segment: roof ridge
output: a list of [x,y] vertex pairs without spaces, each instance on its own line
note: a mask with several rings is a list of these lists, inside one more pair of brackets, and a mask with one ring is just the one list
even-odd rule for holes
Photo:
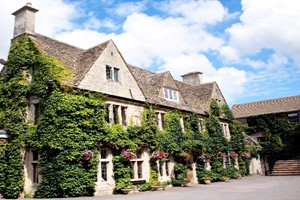
[[68,43],[62,41],[52,38],[51,37],[36,33],[37,36],[40,37],[44,37],[50,40],[52,40],[60,43],[71,47],[76,48],[79,50],[85,51],[85,49],[78,47],[74,45],[72,45]]
[[266,102],[274,101],[282,99],[282,100],[285,99],[289,99],[295,97],[300,97],[300,95],[294,95],[292,96],[283,97],[268,99],[255,101],[243,103],[237,104],[233,104],[233,106],[240,105],[252,104]]

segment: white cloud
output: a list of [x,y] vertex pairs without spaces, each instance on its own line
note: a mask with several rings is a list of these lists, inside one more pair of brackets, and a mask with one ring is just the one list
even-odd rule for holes
[[205,30],[193,25],[186,25],[184,19],[180,18],[173,18],[169,17],[164,19],[157,16],[150,16],[140,13],[135,13],[129,16],[128,16],[123,26],[124,33],[119,35],[116,39],[116,41],[121,51],[124,55],[127,61],[131,63],[135,63],[144,67],[148,67],[152,63],[148,60],[157,59],[163,60],[167,57],[175,57],[180,56],[183,54],[194,54],[202,51],[217,50],[223,45],[223,40],[207,33]]
[[240,61],[240,57],[239,52],[238,50],[231,46],[223,46],[220,50],[219,55],[220,53],[221,59],[225,62],[229,63],[231,62],[235,63]]
[[143,0],[145,1],[135,2],[128,2],[119,4],[115,7],[112,9],[110,9],[110,11],[117,14],[118,15],[123,16],[127,16],[134,13],[138,13],[141,12],[146,9],[146,7],[145,5],[147,1]]
[[206,24],[214,24],[223,20],[227,13],[226,9],[223,6],[220,2],[215,0],[210,1],[198,0],[200,1],[180,0],[173,0],[166,3],[164,2],[158,5],[161,7],[159,8],[167,12],[171,15],[183,16],[182,17],[189,23],[193,23],[205,25]]
[[100,33],[94,30],[82,30],[78,29],[80,30],[76,30],[68,32],[62,32],[56,35],[55,39],[71,44],[77,47],[79,47],[85,49],[92,47],[110,39],[114,37],[114,34],[107,35],[107,34]]
[[291,57],[300,67],[300,40],[298,39],[300,34],[300,9],[300,5],[298,1],[292,0],[288,0],[284,1],[280,0],[242,0],[243,13],[240,17],[241,22],[233,25],[227,31],[230,35],[230,45],[238,49],[243,55],[249,55],[258,53],[262,48],[272,49],[276,52]]
[[[37,32],[50,36],[54,36],[54,35],[62,30],[68,30],[74,28],[71,20],[75,18],[78,14],[76,9],[76,5],[67,3],[62,0],[53,0],[49,1],[45,0],[31,0],[32,6],[42,11],[36,13],[36,28]],[[13,36],[14,17],[10,14],[22,7],[25,6],[28,0],[12,0],[10,1],[0,1],[0,23],[6,27],[1,29],[0,46],[0,58],[6,58],[10,44],[10,40]]]

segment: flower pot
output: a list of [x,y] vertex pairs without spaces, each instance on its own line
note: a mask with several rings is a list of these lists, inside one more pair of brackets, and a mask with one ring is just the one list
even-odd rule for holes
[[211,180],[210,179],[207,179],[203,180],[203,183],[206,184],[210,184],[211,182]]
[[151,186],[151,189],[154,191],[163,190],[163,186]]
[[121,190],[123,194],[132,194],[136,191],[132,188],[128,189],[126,188]]

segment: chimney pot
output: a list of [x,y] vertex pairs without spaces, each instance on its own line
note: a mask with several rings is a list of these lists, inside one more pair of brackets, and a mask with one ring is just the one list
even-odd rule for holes
[[183,82],[190,85],[195,86],[202,84],[202,72],[196,71],[197,72],[192,72],[185,74],[181,76],[183,80]]

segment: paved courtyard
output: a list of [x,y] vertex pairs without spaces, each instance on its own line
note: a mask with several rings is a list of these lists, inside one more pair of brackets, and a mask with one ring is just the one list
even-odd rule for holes
[[248,176],[238,180],[232,180],[229,182],[220,182],[207,185],[199,184],[188,187],[175,187],[169,188],[164,191],[157,191],[153,192],[151,191],[128,195],[116,195],[97,197],[71,198],[74,200],[141,200],[164,200],[168,199],[173,200],[300,200],[300,176],[294,176],[286,177],[282,176],[278,177],[254,176]]

